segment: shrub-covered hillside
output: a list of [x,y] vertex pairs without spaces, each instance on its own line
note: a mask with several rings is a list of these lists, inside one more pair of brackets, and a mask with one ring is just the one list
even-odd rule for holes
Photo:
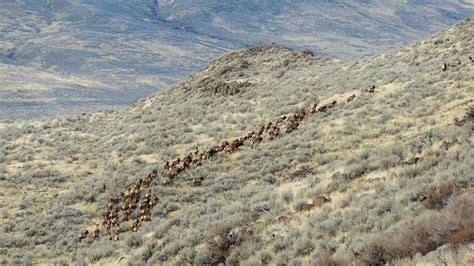
[[[474,58],[474,19],[471,18],[418,42],[384,54],[357,59],[337,59],[319,56],[309,51],[297,52],[278,45],[261,46],[224,55],[174,86],[133,104],[128,110],[92,113],[50,120],[4,121],[0,123],[0,231],[0,256],[2,263],[52,263],[156,265],[221,264],[240,265],[325,265],[329,263],[362,265],[426,263],[473,264],[474,184],[473,172]],[[142,221],[136,232],[123,225],[118,241],[110,241],[104,227],[100,225],[100,237],[93,241],[90,234],[79,242],[80,231],[86,229],[93,233],[95,224],[102,221],[111,197],[126,198],[129,188],[153,170],[158,170],[158,175],[144,192],[158,196],[158,201],[150,213],[150,221]],[[199,165],[192,165],[168,182],[160,169],[166,163],[198,150],[205,151],[225,140],[232,141],[284,115],[289,117],[300,110],[307,113],[290,134],[285,132],[291,123],[284,121],[278,136],[270,136],[266,130],[261,141],[251,147],[249,140],[233,152],[221,152]],[[318,109],[334,101],[338,102],[331,108],[310,114],[309,110],[315,103]]]

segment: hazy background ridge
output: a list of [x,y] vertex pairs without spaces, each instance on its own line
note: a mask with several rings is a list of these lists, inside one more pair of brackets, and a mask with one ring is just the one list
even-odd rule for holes
[[172,84],[201,67],[211,59],[229,50],[274,42],[283,44],[295,49],[309,48],[323,54],[354,57],[382,52],[419,38],[474,14],[473,1],[357,1],[238,1],[193,1],[189,0],[169,1],[7,1],[1,0],[0,5],[0,118],[27,118],[76,113],[98,109],[122,107],[163,87]]

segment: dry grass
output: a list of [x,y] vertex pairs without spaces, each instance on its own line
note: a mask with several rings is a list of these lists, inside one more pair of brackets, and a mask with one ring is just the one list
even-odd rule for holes
[[348,265],[345,263],[340,260],[334,259],[331,254],[327,253],[324,253],[315,261],[314,266],[343,266]]

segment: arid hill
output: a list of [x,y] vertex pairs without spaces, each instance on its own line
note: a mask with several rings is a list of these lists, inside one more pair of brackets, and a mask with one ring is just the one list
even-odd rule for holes
[[[157,265],[197,264],[290,265],[325,265],[329,263],[365,265],[426,263],[456,265],[473,263],[474,195],[473,191],[474,65],[474,19],[470,18],[423,40],[387,53],[356,59],[329,58],[307,51],[297,52],[282,46],[270,45],[232,52],[222,56],[175,85],[135,103],[126,110],[92,113],[50,120],[4,121],[0,123],[0,222],[0,256],[2,263],[55,263]],[[265,131],[260,142],[253,145],[249,139],[231,152],[221,151],[169,179],[160,171],[165,164],[199,150],[206,151],[226,140],[231,142],[282,116],[289,117],[281,123],[278,136]],[[154,170],[159,173],[141,193],[141,201],[148,192],[158,199],[147,220],[141,221],[139,227],[130,226],[138,214],[131,214],[130,221],[122,221],[123,210],[114,200],[121,201],[130,196],[130,188]],[[115,241],[108,239],[107,229],[101,223],[111,212],[119,213],[120,233]],[[293,113],[306,112],[295,129],[288,133]],[[97,240],[90,237],[97,222],[100,226]],[[79,242],[80,234],[85,228],[90,232]]]
[[232,50],[247,48],[266,43],[280,43],[297,50],[308,48],[327,55],[356,57],[378,54],[429,35],[474,14],[474,1],[445,1],[441,4],[430,1],[390,1],[314,0],[309,1],[253,0],[238,1],[230,0],[209,1],[183,0],[145,0],[55,1],[5,0],[0,2],[0,119],[27,119],[79,114],[85,111],[116,109],[127,107],[129,102],[143,98],[160,89],[171,85],[204,66],[212,59]]

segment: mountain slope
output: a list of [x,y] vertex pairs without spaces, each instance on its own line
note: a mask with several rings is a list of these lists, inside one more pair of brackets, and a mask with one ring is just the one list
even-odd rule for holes
[[390,1],[381,3],[376,1],[290,1],[283,4],[279,1],[199,1],[178,0],[174,1],[158,1],[157,14],[168,21],[178,22],[184,25],[191,31],[213,36],[218,36],[227,40],[243,40],[250,44],[274,42],[283,44],[295,48],[303,48],[307,47],[326,54],[351,56],[356,55],[368,55],[381,52],[419,38],[421,32],[433,32],[445,23],[461,20],[473,12],[471,4],[457,1],[446,3],[442,5],[416,1]]
[[[13,69],[28,68],[28,74],[35,77],[33,84],[25,84],[24,80],[31,78],[5,72],[1,74],[0,103],[0,118],[18,118],[45,117],[127,105],[131,101],[144,97],[162,87],[173,84],[190,73],[205,65],[209,60],[227,51],[273,42],[279,43],[296,49],[307,48],[330,55],[345,56],[356,56],[373,54],[391,49],[452,24],[474,13],[473,3],[453,2],[436,5],[412,2],[379,4],[369,1],[354,4],[350,1],[300,1],[284,3],[280,1],[151,1],[78,1],[65,3],[54,1],[1,1],[0,6],[0,64]],[[50,76],[56,76],[62,82],[50,82]]]
[[[456,264],[445,247],[451,233],[460,231],[466,224],[454,207],[470,220],[473,216],[472,199],[472,118],[460,123],[474,99],[472,50],[473,20],[469,19],[418,42],[387,53],[356,59],[340,59],[292,51],[284,46],[270,45],[231,52],[209,63],[206,67],[175,85],[138,102],[129,109],[61,118],[0,124],[0,183],[2,188],[0,256],[7,262],[59,263],[66,261],[93,263],[172,264],[216,264],[223,261],[229,264],[309,264],[330,253],[335,259],[350,263],[378,263],[395,260],[387,243],[376,245],[379,237],[392,239],[392,235],[404,235],[409,224],[432,219],[428,228],[443,228],[443,239],[425,246],[408,239],[403,243],[426,256],[417,256],[416,262],[434,263],[439,257]],[[78,243],[80,229],[93,229],[96,222],[100,222],[109,198],[118,195],[152,170],[160,168],[164,163],[192,152],[196,146],[202,151],[222,141],[242,136],[269,121],[310,107],[315,103],[324,104],[336,99],[338,104],[324,112],[307,115],[295,131],[270,140],[266,134],[261,144],[253,148],[246,144],[234,153],[218,155],[199,166],[193,166],[175,178],[170,186],[162,186],[162,174],[150,187],[160,200],[151,212],[151,222],[143,222],[138,231],[121,233],[119,241],[108,241],[106,235],[93,242],[90,238]],[[457,188],[447,205],[442,200],[439,209],[428,208],[423,196],[433,196],[430,190],[443,184],[451,184]],[[412,253],[401,253],[395,263],[406,264]],[[459,222],[446,225],[432,217],[450,217]],[[458,258],[467,263],[470,255],[460,248]],[[318,195],[331,200],[320,205],[313,202]],[[203,178],[202,186],[192,186],[192,179]],[[449,149],[442,148],[443,141],[453,143]],[[354,93],[355,99],[350,102],[345,100]],[[374,85],[375,94],[366,93]],[[443,63],[448,64],[447,71],[442,70]]]
[[[56,2],[36,2],[26,5],[21,2],[1,3],[1,26],[0,62],[12,68],[29,68],[29,74],[35,76],[35,81],[45,86],[25,86],[23,79],[14,75],[7,76],[8,84],[1,80],[2,86],[0,93],[0,118],[24,118],[62,115],[99,108],[104,109],[119,106],[126,106],[132,101],[148,95],[159,87],[171,84],[206,62],[212,57],[237,46],[221,40],[218,42],[208,37],[183,31],[165,23],[152,23],[148,18],[146,6],[87,1],[67,4]],[[60,84],[48,82],[48,76],[56,76],[64,81]],[[17,107],[19,112],[12,114],[8,111],[12,105]],[[9,98],[11,89],[21,91]],[[49,97],[42,95],[42,88],[47,89]],[[76,80],[89,81],[78,85]],[[29,98],[33,100],[26,101],[21,98]]]

